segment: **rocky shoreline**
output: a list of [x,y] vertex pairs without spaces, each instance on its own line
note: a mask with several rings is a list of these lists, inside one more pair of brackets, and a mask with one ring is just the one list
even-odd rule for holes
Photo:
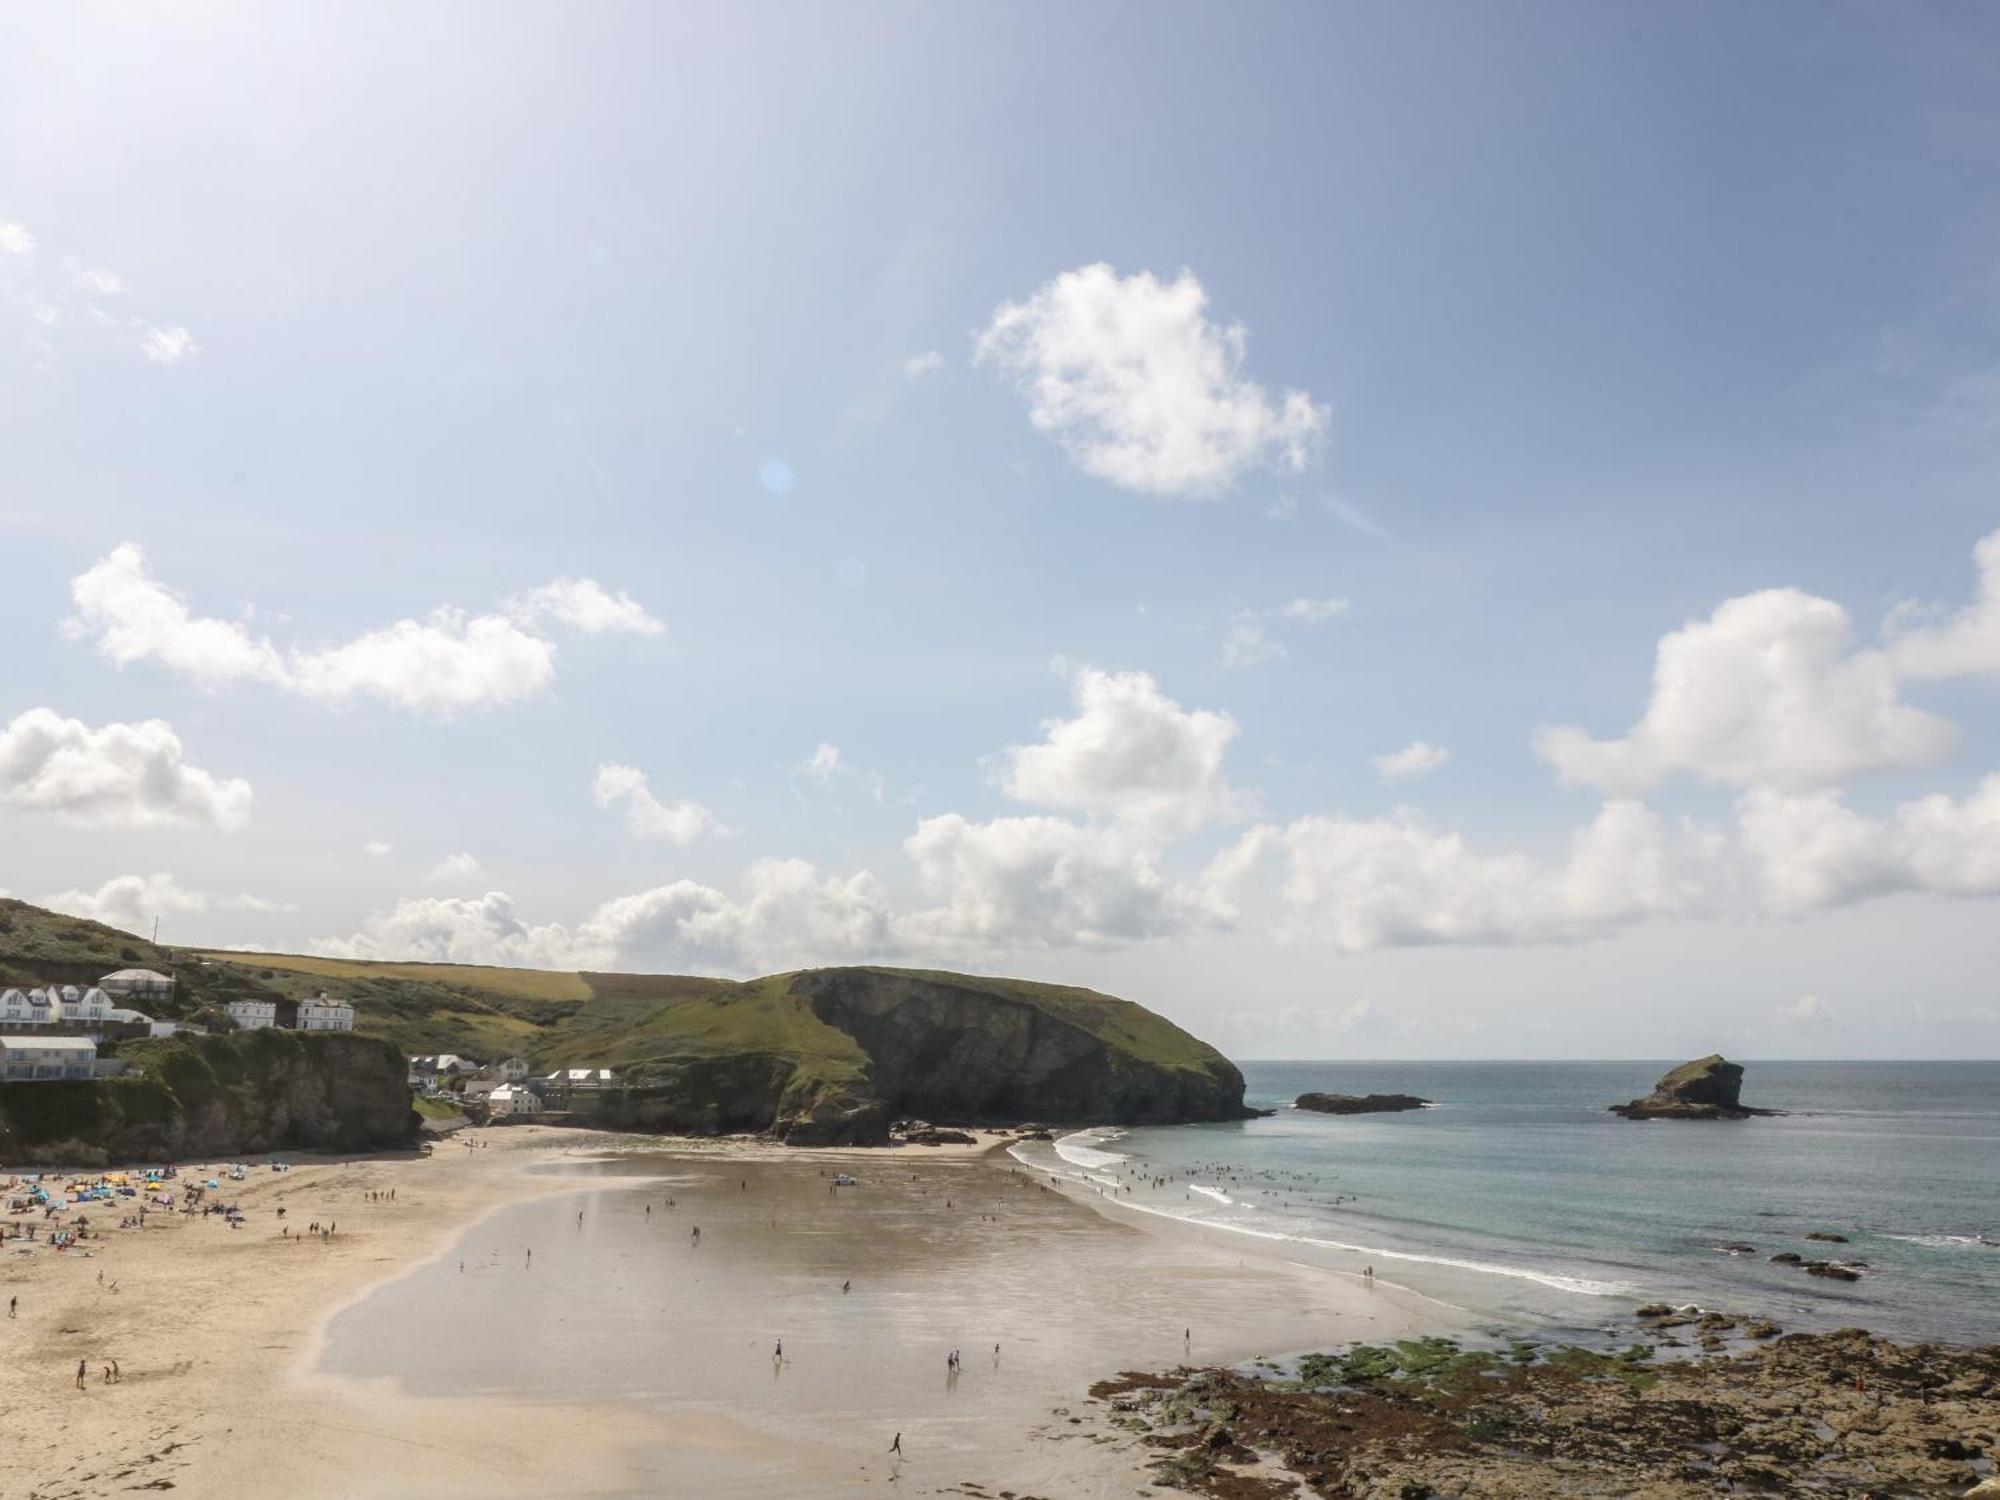
[[[1548,1495],[1666,1500],[1722,1494],[1861,1497],[2000,1495],[1991,1460],[2000,1436],[2000,1346],[1900,1345],[1853,1329],[1777,1336],[1740,1350],[1664,1360],[1645,1342],[1619,1352],[1528,1344],[1473,1350],[1440,1338],[1305,1356],[1290,1370],[1185,1369],[1166,1374],[1128,1373],[1090,1388],[1099,1420],[1150,1450],[1153,1476],[1162,1485],[1225,1500],[1274,1500],[1315,1495],[1373,1500],[1525,1500]],[[1696,1325],[1710,1343],[1731,1328]]]

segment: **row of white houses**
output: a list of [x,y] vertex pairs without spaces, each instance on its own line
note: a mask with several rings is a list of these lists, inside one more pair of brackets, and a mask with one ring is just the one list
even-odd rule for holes
[[54,985],[26,990],[11,987],[0,992],[0,1028],[10,1029],[64,1026],[157,1025],[149,1015],[134,1009],[113,1005],[111,995],[101,986]]
[[[323,992],[312,1000],[297,1003],[294,1030],[352,1032],[356,1015],[351,1004],[330,998]],[[258,1000],[240,1000],[227,1003],[224,1009],[238,1028],[248,1030],[271,1028],[279,1025],[277,1002]]]

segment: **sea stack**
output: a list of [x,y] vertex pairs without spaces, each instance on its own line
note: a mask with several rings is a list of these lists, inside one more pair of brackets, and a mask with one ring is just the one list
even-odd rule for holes
[[1432,1101],[1405,1094],[1370,1094],[1363,1096],[1309,1092],[1296,1097],[1295,1107],[1302,1110],[1341,1115],[1383,1112],[1396,1112],[1423,1108]]
[[1717,1053],[1678,1066],[1664,1075],[1648,1098],[1609,1106],[1610,1111],[1626,1119],[1682,1119],[1693,1120],[1738,1119],[1779,1114],[1783,1112],[1742,1105],[1738,1099],[1744,1067],[1726,1060]]

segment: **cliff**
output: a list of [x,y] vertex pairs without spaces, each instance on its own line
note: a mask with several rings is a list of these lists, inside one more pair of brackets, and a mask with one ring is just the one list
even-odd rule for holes
[[1610,1111],[1626,1119],[1689,1119],[1698,1120],[1737,1119],[1773,1115],[1781,1112],[1741,1105],[1739,1095],[1744,1070],[1741,1065],[1729,1062],[1716,1053],[1678,1066],[1661,1077],[1652,1094],[1643,1099],[1608,1106]]
[[10,1166],[26,1162],[84,1165],[143,1160],[210,1159],[283,1150],[359,1151],[410,1146],[419,1132],[419,1119],[411,1108],[404,1060],[394,1048],[376,1038],[267,1029],[214,1036],[184,1034],[170,1039],[123,1043],[118,1054],[132,1065],[125,1076],[90,1081],[0,1084],[0,1155]]

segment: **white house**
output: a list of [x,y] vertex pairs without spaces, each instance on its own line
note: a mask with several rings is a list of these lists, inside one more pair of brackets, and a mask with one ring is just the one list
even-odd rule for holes
[[564,1089],[586,1089],[609,1088],[616,1086],[616,1077],[612,1070],[600,1068],[571,1068],[556,1071],[547,1076],[546,1082],[552,1087]]
[[85,1037],[0,1035],[0,1079],[9,1082],[90,1079],[96,1071],[96,1043]]
[[526,1059],[517,1056],[507,1058],[493,1065],[492,1070],[504,1083],[521,1083],[529,1077],[530,1067]]
[[276,1025],[276,1006],[274,1002],[255,1000],[236,1000],[228,1003],[224,1008],[237,1028],[243,1030],[270,1028]]
[[492,1117],[539,1112],[543,1105],[539,1096],[524,1086],[508,1083],[495,1086],[486,1098]]
[[297,1028],[306,1031],[334,1031],[347,1032],[353,1029],[355,1014],[353,1007],[345,1002],[332,1000],[323,991],[316,999],[299,1003]]
[[148,969],[129,968],[119,970],[100,979],[99,984],[108,994],[135,999],[155,1000],[172,998],[176,982],[170,977]]
[[88,1024],[102,1024],[112,1019],[109,996],[105,990],[96,986],[81,991],[75,986],[65,986],[62,991],[62,1020],[69,1023]]
[[43,997],[40,1007],[31,1004],[29,992],[10,987],[0,991],[0,1025],[10,1028],[46,1024],[48,1017],[47,1001],[42,991],[37,990],[32,993]]

